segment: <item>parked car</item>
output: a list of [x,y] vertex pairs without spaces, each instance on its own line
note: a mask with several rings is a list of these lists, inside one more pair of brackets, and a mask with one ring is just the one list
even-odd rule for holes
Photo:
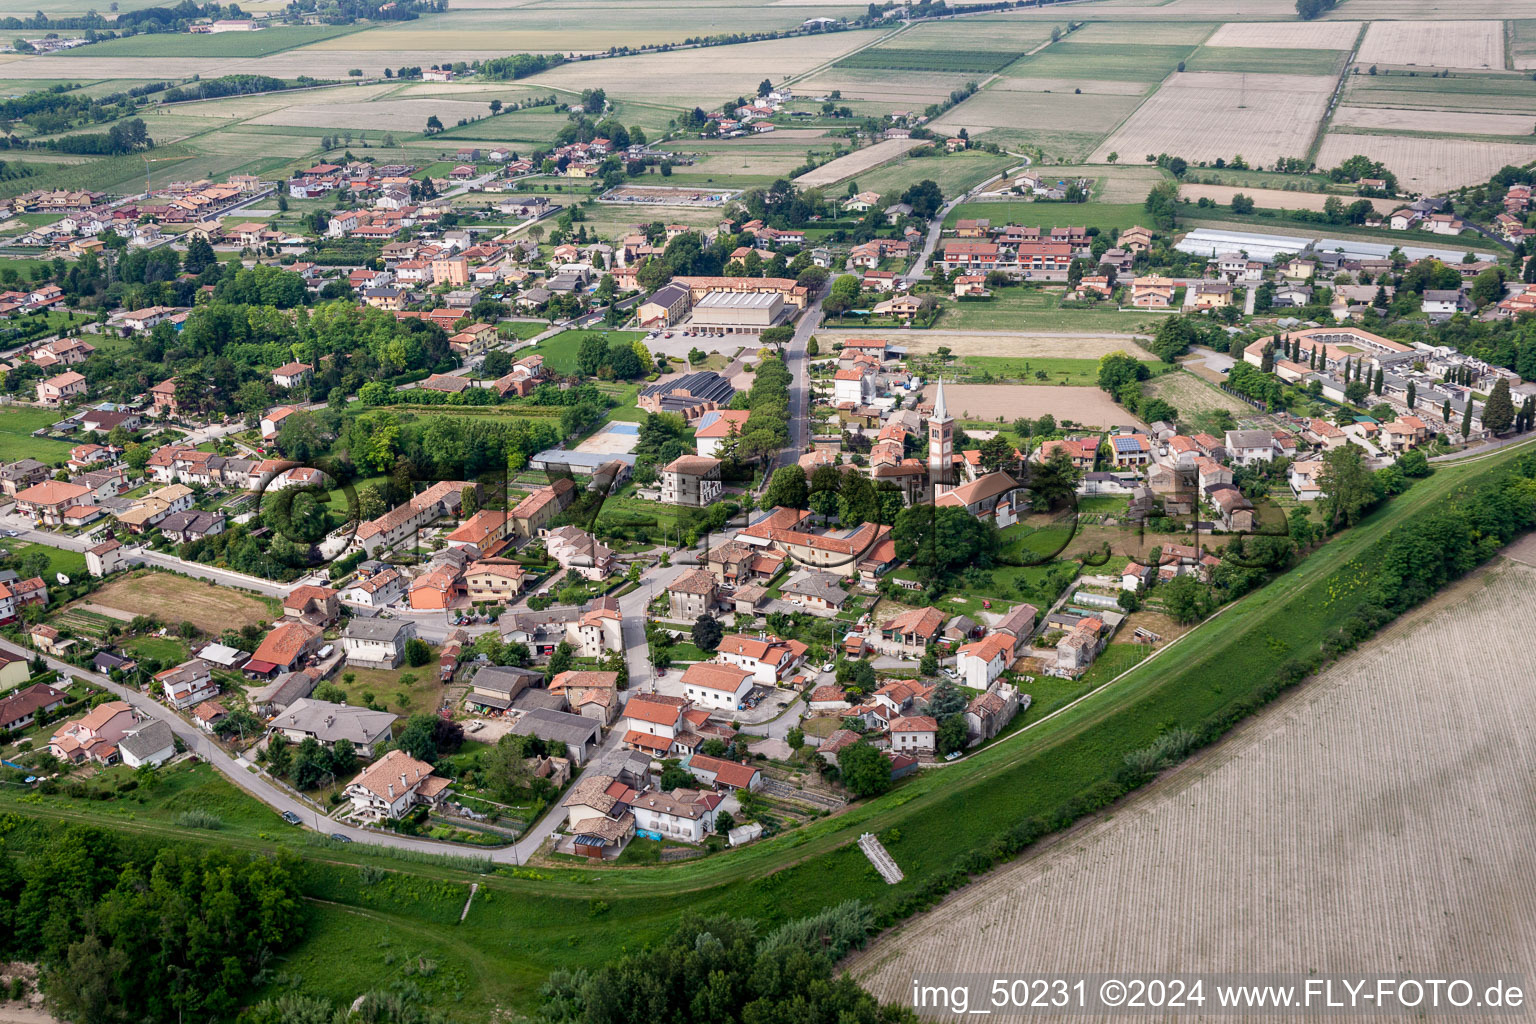
[[337,833],[332,833],[330,838],[342,843],[350,843],[354,841],[348,836],[339,832]]
[[295,813],[291,811],[285,811],[280,815],[284,821],[292,825],[299,825],[302,823],[300,817]]

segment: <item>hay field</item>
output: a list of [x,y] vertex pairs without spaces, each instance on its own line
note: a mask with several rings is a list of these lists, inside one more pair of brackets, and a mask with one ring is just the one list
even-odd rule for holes
[[[1001,417],[1010,422],[1021,416],[1036,418],[1049,413],[1059,421],[1066,420],[1089,426],[1140,425],[1141,421],[1098,388],[1039,385],[967,384],[945,384],[947,406],[957,418],[994,420]],[[936,387],[930,384],[925,390],[925,399],[932,400]]]
[[1143,96],[1152,90],[1147,82],[1081,79],[1026,77],[1008,75],[999,77],[987,87],[992,90],[1011,92],[1075,93],[1079,88],[1084,95]]
[[722,97],[753,92],[765,77],[777,82],[786,77],[803,74],[879,37],[878,31],[852,31],[667,53],[647,54],[591,62],[569,63],[521,81],[524,86],[539,89],[551,88],[578,91],[590,87],[602,87],[618,97],[665,102],[692,108],[702,96]]
[[1143,392],[1147,397],[1161,398],[1174,406],[1186,421],[1203,413],[1224,410],[1239,416],[1253,413],[1253,409],[1237,398],[1222,391],[1211,383],[1189,372],[1170,372],[1155,377],[1143,384]]
[[988,18],[967,18],[962,20],[921,23],[881,44],[884,49],[920,49],[990,50],[1023,52],[1049,39],[1051,26],[1045,24]]
[[1324,76],[1256,75],[1241,76],[1234,73],[1185,73],[1171,78],[1098,148],[1091,160],[1098,163],[1114,151],[1126,159],[1138,159],[1145,154],[1167,152],[1194,161],[1243,156],[1251,163],[1269,164],[1282,157],[1305,155],[1326,107],[1335,80]]
[[844,101],[864,101],[883,105],[886,111],[901,109],[921,109],[932,103],[940,101],[975,77],[957,73],[929,72],[912,72],[834,67],[816,73],[794,85],[796,89],[810,95],[828,94],[834,90],[840,90]]
[[1536,18],[1536,0],[1436,0],[1350,0],[1323,17],[1335,17],[1369,21],[1379,19],[1413,21],[1446,18],[1477,19],[1509,19]]
[[1040,93],[1025,99],[1016,92],[989,88],[981,91],[948,111],[932,125],[935,129],[952,132],[964,127],[972,133],[994,128],[1069,130],[1103,134],[1121,122],[1141,102],[1137,96],[1076,94],[1069,92]]
[[1374,106],[1364,107],[1345,104],[1336,109],[1332,123],[1336,126],[1361,128],[1379,132],[1402,131],[1435,132],[1462,135],[1530,136],[1536,126],[1536,119],[1528,114],[1505,114],[1398,108]]
[[148,572],[108,583],[91,595],[90,602],[134,614],[157,615],[163,622],[176,623],[187,620],[206,632],[217,634],[226,629],[239,629],[244,625],[271,621],[276,617],[265,602],[240,590],[161,572]]
[[[890,338],[893,343],[901,345],[911,354],[930,354],[946,346],[957,356],[1020,358],[1058,358],[1097,359],[1112,352],[1121,351],[1143,360],[1157,359],[1143,348],[1132,335],[1105,335],[1101,337],[1085,337],[1074,335],[1051,336],[1032,333],[1027,334],[971,332],[946,332],[941,329],[906,333]],[[870,330],[828,331],[816,332],[824,352],[851,339],[872,337]]]
[[1069,36],[1072,42],[1098,44],[1172,45],[1195,46],[1207,41],[1216,25],[1190,22],[1146,23],[1126,23],[1110,21],[1093,21],[1083,26]]
[[1372,23],[1358,52],[1357,61],[1362,64],[1405,65],[1460,68],[1481,68],[1502,69],[1504,65],[1503,23],[1498,21],[1435,21],[1417,22],[1383,21]]
[[803,188],[828,186],[862,173],[899,157],[916,147],[927,144],[922,140],[912,139],[893,139],[873,144],[828,162],[796,178],[794,183]]
[[276,125],[330,128],[374,129],[382,131],[422,131],[429,117],[435,115],[445,124],[451,125],[461,118],[485,117],[489,111],[484,104],[461,101],[422,99],[406,99],[351,102],[299,103],[252,118],[249,123],[260,125]]
[[[1230,204],[1233,195],[1240,193],[1252,199],[1261,208],[1323,212],[1328,195],[1322,193],[1291,191],[1280,189],[1245,188],[1228,186],[1188,183],[1180,185],[1180,196],[1195,201],[1205,197],[1224,205]],[[1379,213],[1387,214],[1398,208],[1402,202],[1386,199],[1368,199]],[[1346,206],[1356,201],[1356,197],[1339,196]]]
[[1384,135],[1330,133],[1325,136],[1317,158],[1318,166],[1335,167],[1351,155],[1362,154],[1386,164],[1396,175],[1404,192],[1434,192],[1450,188],[1486,182],[1494,173],[1507,164],[1522,165],[1536,159],[1536,146],[1497,142]]
[[[1453,972],[1525,970],[1536,954],[1536,896],[1529,844],[1536,816],[1528,785],[1536,738],[1527,724],[1536,712],[1536,688],[1527,672],[1486,672],[1482,652],[1496,651],[1516,665],[1536,660],[1536,641],[1506,623],[1536,609],[1536,569],[1507,560],[1471,577],[1259,715],[1220,744],[1111,810],[978,881],[849,959],[845,966],[879,999],[908,1004],[915,974],[978,971],[1031,975],[1044,970],[1135,973],[1426,970]],[[1244,1020],[1296,1019],[1248,1012]]]
[[1282,23],[1230,23],[1222,25],[1206,42],[1207,46],[1218,47],[1273,49],[1326,49],[1349,50],[1353,47],[1362,23],[1342,21],[1338,22],[1313,21]]
[[690,175],[782,176],[805,164],[807,151],[823,154],[832,152],[831,139],[808,143],[785,139],[777,145],[751,144],[768,142],[780,133],[768,136],[730,141],[706,147],[690,139],[664,147],[698,155],[697,164],[684,170]]
[[1099,203],[1114,204],[1138,204],[1143,202],[1154,185],[1168,178],[1167,174],[1156,167],[1142,164],[1094,165],[1052,165],[1041,166],[1040,172],[1059,178],[1084,177],[1094,179],[1092,200]]
[[1336,76],[1343,68],[1347,55],[1344,51],[1329,49],[1284,49],[1268,50],[1245,47],[1218,47],[1206,45],[1198,49],[1187,61],[1187,70],[1203,72],[1239,72],[1257,74],[1322,75]]

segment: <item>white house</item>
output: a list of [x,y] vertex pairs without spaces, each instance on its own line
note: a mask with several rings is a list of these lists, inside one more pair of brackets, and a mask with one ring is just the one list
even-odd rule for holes
[[1272,432],[1261,430],[1228,430],[1225,434],[1225,444],[1231,463],[1238,465],[1250,465],[1255,463],[1272,461],[1275,455],[1274,438]]
[[145,765],[158,766],[175,756],[175,742],[173,730],[167,722],[157,720],[142,725],[127,733],[118,743],[118,750],[122,763],[132,769]]
[[763,639],[743,635],[727,634],[722,639],[715,653],[721,662],[747,670],[755,682],[767,686],[779,685],[804,661],[807,645],[795,640],[783,640],[770,636]]
[[724,798],[719,794],[679,788],[669,793],[649,789],[635,797],[630,805],[638,830],[651,833],[662,838],[698,843],[714,831],[717,809]]
[[415,637],[415,621],[404,619],[367,618],[354,617],[348,621],[341,634],[341,642],[349,665],[360,667],[392,669],[398,667],[404,659],[407,641]]
[[374,822],[401,817],[418,803],[435,806],[443,800],[450,785],[449,780],[432,774],[432,767],[402,751],[397,749],[390,751],[355,777],[343,791],[351,801],[353,813],[364,820]]
[[702,706],[735,711],[753,686],[753,674],[751,670],[728,664],[702,662],[691,665],[684,673],[682,677],[686,697]]
[[936,721],[932,716],[920,715],[895,719],[890,725],[891,749],[899,753],[915,754],[924,753],[932,753],[937,749],[936,735],[938,726]]
[[994,633],[984,638],[958,647],[956,659],[956,671],[963,685],[975,689],[984,690],[1012,664],[1017,638],[1004,633]]
[[398,571],[391,567],[356,580],[339,591],[338,598],[342,603],[372,608],[380,608],[388,606],[405,594],[407,589],[407,581]]
[[856,406],[867,405],[874,396],[873,378],[861,368],[851,367],[838,370],[834,377],[834,403],[839,405],[850,403]]
[[200,659],[194,659],[159,673],[154,677],[162,687],[168,702],[176,709],[183,710],[217,695],[220,687],[211,677],[209,665]]

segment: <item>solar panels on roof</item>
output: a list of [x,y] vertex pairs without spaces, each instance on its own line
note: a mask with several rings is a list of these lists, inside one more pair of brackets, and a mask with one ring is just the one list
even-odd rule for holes
[[1140,442],[1135,437],[1117,437],[1113,439],[1115,451],[1122,454],[1139,452],[1141,448]]

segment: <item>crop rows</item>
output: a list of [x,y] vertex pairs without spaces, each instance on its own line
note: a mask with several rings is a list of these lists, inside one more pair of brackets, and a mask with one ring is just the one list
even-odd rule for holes
[[963,51],[931,49],[901,49],[876,47],[852,54],[839,61],[834,67],[907,71],[942,71],[985,74],[993,73],[1013,62],[1021,54],[1007,51]]

